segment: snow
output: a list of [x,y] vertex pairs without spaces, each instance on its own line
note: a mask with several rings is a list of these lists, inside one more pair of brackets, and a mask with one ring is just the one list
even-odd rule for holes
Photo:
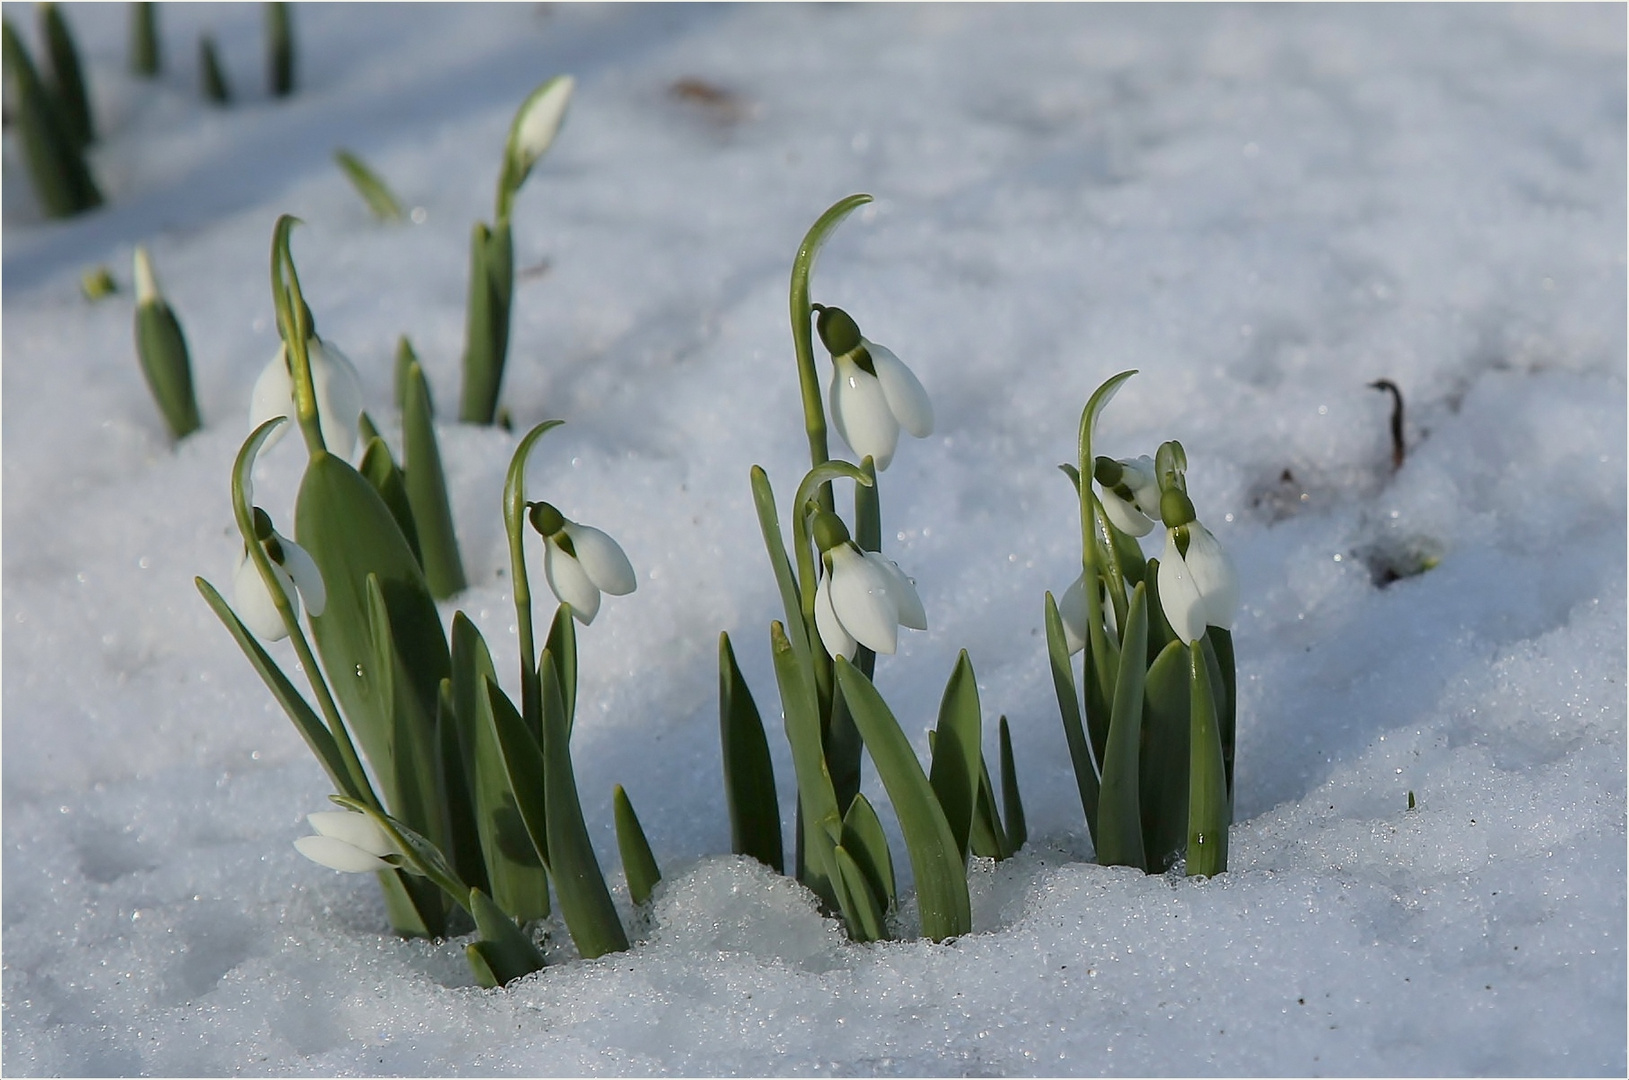
[[[4,182],[4,1068],[8,1073],[1621,1074],[1625,1071],[1625,13],[1613,6],[299,7],[297,95],[265,97],[259,6],[162,6],[166,74],[149,85],[124,73],[125,7],[70,6],[105,138],[92,160],[110,205],[80,221],[41,223],[9,140]],[[227,489],[254,379],[275,348],[266,261],[275,216],[298,214],[294,251],[318,324],[360,367],[370,410],[393,440],[392,357],[398,333],[413,337],[444,418],[457,400],[469,227],[490,205],[512,110],[542,78],[567,71],[579,82],[561,137],[516,202],[516,318],[504,397],[518,428],[563,416],[534,461],[534,495],[618,538],[641,577],[586,630],[575,763],[601,863],[617,868],[609,793],[626,785],[666,875],[648,911],[623,910],[637,941],[631,952],[580,962],[560,924],[547,927],[548,969],[503,992],[473,988],[460,945],[395,940],[372,880],[324,871],[291,847],[329,791],[317,765],[191,584],[195,574],[225,586],[238,554]],[[767,716],[788,820],[791,760],[777,731],[765,628],[779,609],[749,500],[748,466],[764,464],[784,506],[807,463],[786,319],[785,281],[798,238],[825,206],[856,190],[877,195],[827,246],[813,289],[912,366],[934,399],[938,431],[904,443],[881,483],[887,553],[917,580],[932,629],[904,634],[878,679],[919,749],[958,649],[969,649],[989,716],[1010,717],[1033,841],[1012,861],[974,866],[974,933],[953,943],[849,944],[795,884],[727,853],[716,722],[715,637],[727,629]],[[1098,381],[1139,367],[1103,420],[1101,449],[1127,457],[1180,437],[1198,510],[1240,567],[1238,811],[1229,874],[1203,883],[1093,866],[1046,669],[1041,600],[1079,572],[1074,501],[1055,464],[1071,458],[1079,408]],[[515,435],[447,423],[439,429],[471,588],[454,602],[483,628],[507,677],[516,655],[498,498]],[[191,343],[205,429],[172,450],[132,355],[129,266],[145,243]],[[378,226],[330,158],[339,145],[361,154],[423,221]],[[304,454],[288,439],[258,469],[257,500],[287,523]],[[221,112],[197,100],[194,39],[213,28],[239,103]],[[1393,475],[1380,377],[1407,395],[1409,457]],[[127,290],[89,305],[77,278],[101,262]],[[7,4],[6,15],[33,41],[33,10]]]

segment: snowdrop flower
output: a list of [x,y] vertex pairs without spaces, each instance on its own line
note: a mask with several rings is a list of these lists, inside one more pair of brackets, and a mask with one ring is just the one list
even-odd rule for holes
[[360,873],[395,869],[394,863],[385,860],[398,854],[395,846],[382,827],[368,815],[353,811],[314,812],[306,818],[317,835],[303,836],[294,841],[294,846],[302,855],[328,868],[349,873]]
[[[328,451],[348,459],[355,447],[357,421],[362,409],[362,391],[359,377],[353,364],[337,347],[313,337],[308,342],[308,352],[323,440]],[[296,417],[293,381],[287,349],[284,344],[259,376],[252,391],[251,424],[256,426],[275,416]],[[286,425],[277,429],[267,438],[264,447],[269,448],[283,437]]]
[[1163,611],[1174,632],[1187,645],[1203,636],[1208,625],[1230,630],[1239,606],[1237,575],[1231,559],[1213,535],[1194,518],[1192,504],[1181,490],[1167,489],[1162,504],[1163,516],[1168,526],[1166,543],[1159,565],[1157,580]]
[[1145,454],[1135,459],[1111,459],[1103,456],[1096,459],[1094,474],[1102,492],[1102,505],[1107,516],[1118,529],[1133,537],[1142,537],[1153,530],[1155,521],[1160,515],[1160,492],[1153,460]]
[[592,622],[600,607],[600,594],[623,595],[633,592],[637,584],[636,574],[621,547],[603,531],[567,520],[554,506],[544,502],[530,504],[529,520],[545,541],[544,570],[550,587],[560,601],[570,606],[574,616],[586,626]]
[[522,105],[514,118],[506,147],[506,184],[511,192],[518,189],[536,163],[551,146],[563,121],[575,83],[573,78],[568,75],[551,78],[537,88]]
[[824,512],[816,518],[815,531],[818,546],[822,547],[825,572],[817,587],[815,602],[816,629],[829,656],[851,658],[860,644],[882,655],[896,652],[898,627],[927,630],[926,614],[914,584],[895,563],[876,552],[863,552],[850,541],[845,525],[834,515]]
[[[1088,610],[1084,590],[1084,570],[1067,589],[1058,602],[1058,611],[1063,628],[1066,646],[1071,656],[1085,648],[1089,633]],[[1117,639],[1119,634],[1115,609],[1107,594],[1106,586],[1100,580],[1099,587],[1101,606],[1108,632]]]
[[[268,515],[257,506],[253,511],[256,535],[270,561],[273,573],[297,619],[303,596],[306,608],[312,616],[321,616],[326,604],[326,590],[321,574],[312,557],[301,547],[275,531]],[[235,610],[246,626],[258,637],[266,641],[275,641],[286,637],[288,632],[274,599],[247,549],[234,575],[233,592]]]
[[832,357],[834,370],[830,391],[830,407],[833,426],[857,457],[871,456],[878,471],[887,468],[893,458],[901,428],[920,439],[933,433],[934,419],[931,402],[917,377],[889,350],[863,338],[851,317],[838,308],[813,305],[818,312],[817,328],[822,340]]

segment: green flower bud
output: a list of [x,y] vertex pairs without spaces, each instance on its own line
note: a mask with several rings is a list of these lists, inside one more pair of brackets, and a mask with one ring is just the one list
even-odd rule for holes
[[1119,462],[1106,456],[1098,456],[1095,461],[1093,475],[1097,482],[1105,488],[1113,488],[1120,484],[1125,470],[1123,465]]
[[823,553],[850,541],[850,535],[844,522],[834,514],[827,511],[819,511],[813,523],[813,535],[818,549]]
[[817,313],[817,331],[825,347],[834,357],[848,354],[859,348],[862,342],[860,330],[854,320],[840,308],[813,305]]
[[566,520],[556,508],[545,502],[537,502],[530,505],[528,518],[534,529],[543,537],[554,537],[564,529]]
[[1175,529],[1192,523],[1197,517],[1192,503],[1187,494],[1174,487],[1162,491],[1160,502],[1160,512],[1164,523],[1168,528]]

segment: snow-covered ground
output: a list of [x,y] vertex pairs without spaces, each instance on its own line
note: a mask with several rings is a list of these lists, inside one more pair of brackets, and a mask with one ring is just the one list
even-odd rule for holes
[[[265,97],[259,7],[161,6],[167,71],[155,84],[124,74],[126,6],[71,6],[106,138],[93,157],[109,206],[70,223],[41,224],[8,138],[4,190],[4,1061],[12,1074],[429,1073],[1616,1073],[1625,1063],[1625,8],[1607,6],[300,7],[298,95]],[[290,846],[329,791],[319,768],[191,584],[196,573],[225,586],[239,551],[227,495],[253,380],[274,349],[266,254],[277,214],[301,216],[293,247],[320,330],[352,355],[387,434],[394,340],[412,335],[446,416],[456,401],[470,223],[488,215],[508,118],[527,90],[560,71],[580,80],[565,132],[518,200],[516,324],[504,397],[519,427],[563,416],[536,459],[534,494],[621,540],[641,578],[585,631],[577,772],[602,862],[616,867],[610,787],[627,786],[667,875],[628,953],[582,963],[553,925],[546,971],[500,993],[473,988],[458,943],[403,942],[389,935],[374,881],[319,869]],[[935,399],[939,430],[904,446],[882,482],[888,552],[918,580],[932,626],[880,665],[879,680],[919,749],[958,649],[969,649],[990,715],[1010,716],[1033,841],[1017,859],[974,867],[974,934],[954,942],[850,945],[795,884],[730,856],[717,744],[715,638],[728,629],[767,714],[789,820],[791,761],[779,735],[765,629],[779,609],[748,496],[748,466],[765,465],[785,503],[806,462],[786,314],[786,279],[797,240],[821,209],[854,190],[877,195],[828,245],[813,290],[911,363]],[[1084,398],[1103,377],[1140,367],[1104,419],[1101,449],[1126,456],[1181,438],[1199,511],[1241,567],[1238,815],[1229,874],[1201,883],[1093,866],[1046,669],[1041,599],[1078,572],[1074,499],[1061,475]],[[514,435],[448,423],[440,431],[472,588],[455,602],[485,628],[508,678],[515,648],[497,499]],[[129,258],[146,243],[191,342],[205,430],[171,449],[132,355]],[[360,153],[420,215],[417,225],[377,226],[330,158],[337,145]],[[196,97],[196,34],[213,28],[240,104],[215,111]],[[258,499],[286,522],[304,454],[290,438],[262,462]],[[1409,458],[1391,473],[1383,376],[1407,394]],[[127,290],[89,305],[77,278],[104,262]],[[1375,575],[1428,556],[1439,566],[1380,588]],[[32,6],[6,5],[6,15],[33,40]]]

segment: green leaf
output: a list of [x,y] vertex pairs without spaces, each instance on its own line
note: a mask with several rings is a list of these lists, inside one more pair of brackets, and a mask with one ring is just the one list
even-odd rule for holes
[[1103,865],[1123,865],[1146,869],[1142,831],[1138,757],[1143,710],[1147,624],[1146,589],[1140,584],[1134,591],[1123,636],[1125,645],[1121,655],[1102,777],[1097,842],[1098,862]]
[[1015,761],[1006,717],[1002,716],[999,721],[1000,761],[1002,792],[1006,823],[1006,834],[1010,850],[1017,853],[1027,841],[1027,823],[1017,779]]
[[403,415],[404,478],[406,501],[410,507],[426,577],[432,595],[438,599],[446,599],[463,590],[466,586],[439,449],[432,421],[432,409],[427,382],[419,365],[409,364]]
[[504,358],[496,336],[495,320],[498,300],[494,294],[492,272],[489,267],[491,231],[484,223],[478,222],[473,226],[471,241],[469,283],[466,316],[466,338],[462,366],[463,380],[459,419],[463,422],[490,425],[495,414]]
[[[1098,767],[1083,726],[1080,703],[1061,620],[1054,597],[1048,591],[1045,602],[1045,623],[1049,658],[1057,702],[1089,834],[1095,846],[1098,834],[1098,814],[1100,799],[1100,781]],[[1089,666],[1085,675],[1090,678]]]
[[207,100],[217,105],[225,106],[230,103],[232,93],[219,58],[216,44],[212,35],[205,34],[199,38],[199,67],[202,92]]
[[68,27],[56,3],[41,3],[39,7],[42,35],[45,39],[55,95],[64,127],[77,145],[83,147],[95,141],[88,95],[83,80],[78,50]]
[[195,585],[211,608],[226,627],[319,761],[335,787],[354,798],[372,797],[371,789],[365,793],[350,775],[333,736],[310,706],[210,583],[196,576]]
[[[393,388],[394,398],[398,411],[405,411],[409,368],[413,365],[419,364],[419,359],[407,335],[399,335],[393,373]],[[433,398],[431,412],[433,418]]]
[[465,955],[478,986],[484,989],[498,989],[502,984],[483,952],[484,942],[477,941],[465,945]]
[[160,72],[161,65],[159,40],[156,23],[156,4],[145,0],[130,4],[131,19],[130,61],[132,73],[139,77],[152,77]]
[[936,799],[948,823],[961,859],[965,863],[979,789],[982,760],[981,745],[981,713],[976,681],[967,652],[963,649],[944,690],[939,712],[929,780]]
[[1152,558],[1147,561],[1144,583],[1148,590],[1149,623],[1148,662],[1151,666],[1158,656],[1173,642],[1178,640],[1164,613],[1157,582],[1159,558]]
[[810,648],[807,628],[802,617],[799,584],[787,555],[772,491],[767,475],[761,467],[754,465],[751,470],[751,488],[763,538],[781,596],[786,619],[784,626],[791,645],[799,657],[807,656]]
[[470,786],[481,849],[494,901],[521,921],[545,917],[550,911],[548,881],[538,837],[547,835],[541,820],[534,831],[523,807],[530,802],[536,815],[543,815],[543,763],[535,740],[504,739],[519,717],[497,684],[484,641],[460,612],[453,621],[454,703],[460,714],[460,722],[468,727],[466,755],[470,766]]
[[971,854],[1000,861],[1012,855],[996,804],[993,787],[987,766],[981,756],[979,767],[979,781],[969,837],[969,850]]
[[964,865],[952,830],[927,778],[891,712],[873,685],[843,658],[836,659],[836,677],[900,821],[917,886],[923,933],[936,942],[971,931],[970,901]]
[[440,773],[435,715],[439,708],[439,685],[433,711],[426,717],[419,702],[408,691],[407,674],[398,655],[384,598],[376,575],[369,574],[366,583],[369,631],[373,644],[372,665],[380,707],[392,720],[389,784],[391,790],[390,809],[394,816],[427,836],[444,850],[450,847],[451,837]]
[[1189,783],[1189,825],[1186,871],[1189,876],[1210,876],[1227,870],[1229,806],[1224,764],[1212,685],[1202,643],[1197,640],[1188,647],[1190,684],[1191,748]]
[[404,674],[394,692],[421,719],[424,740],[431,741],[440,681],[450,675],[450,661],[439,615],[425,585],[419,566],[389,509],[367,480],[338,457],[319,451],[310,461],[296,501],[296,540],[309,552],[323,576],[328,600],[324,613],[309,620],[323,666],[350,726],[380,776],[392,771],[396,722],[381,700],[384,674],[378,670],[368,613],[368,576],[375,575]]
[[451,837],[451,859],[459,875],[465,882],[490,894],[492,887],[487,875],[471,783],[472,770],[464,744],[468,734],[464,729],[468,726],[457,715],[453,692],[453,679],[442,680],[437,694],[436,741],[439,757],[438,769],[442,780],[447,819]]
[[364,414],[360,425],[367,442],[359,470],[372,486],[389,510],[416,561],[423,565],[422,551],[416,519],[407,488],[405,476],[395,461],[387,445],[374,427],[370,418]]
[[[552,657],[569,733],[574,724],[578,670],[578,655],[575,622],[568,604],[561,603],[557,608],[545,645],[546,652]],[[538,733],[541,739],[541,728]]]
[[871,894],[875,896],[885,911],[896,906],[897,900],[895,873],[890,850],[882,825],[873,807],[863,794],[856,794],[842,822],[840,842],[847,853],[863,873]]
[[637,905],[643,905],[648,900],[661,875],[647,838],[623,786],[615,785],[613,793],[614,818],[619,848],[632,901]]
[[1221,738],[1230,812],[1233,804],[1233,787],[1237,697],[1234,651],[1231,631],[1211,625],[1206,631],[1207,655],[1214,665],[1209,670],[1213,692],[1217,695],[1218,726]]
[[540,668],[544,725],[544,759],[549,865],[564,918],[581,956],[591,958],[628,948],[628,943],[593,850],[580,805],[570,754],[568,727],[552,657],[545,651]]
[[272,97],[284,97],[292,94],[294,87],[294,46],[290,12],[288,4],[281,2],[266,3],[269,88]]
[[480,936],[479,951],[482,967],[472,966],[479,981],[484,972],[501,986],[543,968],[546,964],[543,955],[507,914],[478,888],[471,888],[467,906],[473,917]]
[[842,822],[822,743],[821,725],[812,676],[807,665],[796,653],[779,621],[771,623],[772,657],[782,704],[785,730],[792,752],[797,782],[798,799],[804,828],[807,865],[804,869],[804,883],[828,902],[834,902],[830,848],[833,842],[818,825],[826,820]]
[[873,893],[866,874],[853,857],[841,844],[833,847],[834,882],[837,886],[839,902],[852,940],[862,942],[885,940],[887,936],[881,906]]
[[385,182],[358,157],[345,149],[337,149],[334,154],[335,160],[377,219],[388,222],[400,222],[404,216],[400,204]]
[[0,64],[6,85],[7,108],[39,205],[48,217],[67,217],[100,205],[102,199],[71,131],[65,126],[54,96],[46,89],[28,53],[8,20],[3,22],[3,60]]
[[761,716],[737,664],[727,633],[721,633],[719,647],[720,723],[725,793],[731,828],[733,852],[753,857],[779,872],[784,872],[784,851],[774,771]]
[[1180,641],[1173,641],[1163,649],[1146,673],[1140,771],[1140,796],[1147,868],[1160,873],[1186,848],[1188,835],[1189,739],[1190,735],[1188,659],[1187,650]]

